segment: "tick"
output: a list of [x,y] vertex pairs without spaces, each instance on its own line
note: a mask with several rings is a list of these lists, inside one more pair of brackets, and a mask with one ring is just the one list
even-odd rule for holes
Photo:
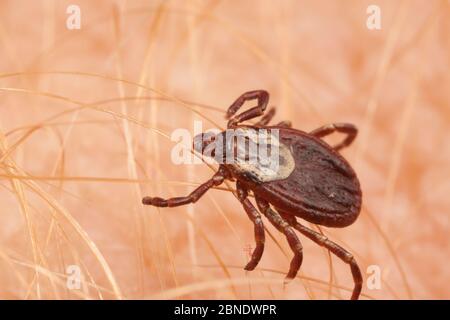
[[[320,246],[324,247],[350,266],[354,284],[351,299],[358,299],[362,288],[362,274],[352,254],[323,235],[298,222],[297,217],[321,226],[340,228],[351,225],[359,216],[362,198],[359,180],[351,166],[339,153],[341,149],[350,145],[357,135],[357,129],[353,124],[339,123],[325,125],[309,133],[291,128],[290,122],[284,121],[274,125],[268,125],[275,112],[273,108],[265,112],[269,98],[268,92],[261,90],[245,92],[229,107],[226,116],[228,120],[227,129],[256,132],[275,130],[278,134],[276,138],[266,139],[268,144],[276,145],[280,159],[277,171],[266,170],[262,163],[244,163],[240,161],[221,163],[213,177],[201,185],[187,196],[164,199],[157,197],[143,197],[142,204],[160,207],[174,207],[194,203],[202,197],[209,189],[222,184],[225,180],[236,181],[236,195],[254,226],[256,246],[245,270],[253,270],[258,264],[264,251],[265,231],[261,214],[280,232],[285,236],[293,254],[286,280],[290,280],[295,277],[302,263],[303,257],[302,245],[294,230],[296,230]],[[217,141],[222,141],[226,131],[218,134],[204,133],[194,136],[193,147],[196,152],[215,158],[228,148],[218,148]],[[333,147],[320,139],[335,132],[346,134],[344,140]],[[244,112],[236,113],[246,101],[257,99],[257,105]],[[241,123],[261,116],[260,120],[252,125],[245,125]],[[250,191],[254,196],[256,207],[249,199]],[[231,149],[239,148],[234,139],[231,143]]]

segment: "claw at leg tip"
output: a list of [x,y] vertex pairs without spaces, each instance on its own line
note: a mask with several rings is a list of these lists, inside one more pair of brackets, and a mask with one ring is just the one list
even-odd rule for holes
[[247,264],[244,268],[244,270],[249,271],[253,271],[254,270],[254,266],[253,268],[250,264]]
[[288,276],[284,278],[283,283],[284,286],[288,285],[293,279],[292,277],[288,277]]

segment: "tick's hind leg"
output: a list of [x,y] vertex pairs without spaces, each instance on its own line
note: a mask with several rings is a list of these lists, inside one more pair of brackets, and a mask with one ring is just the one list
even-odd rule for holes
[[332,147],[338,151],[343,148],[351,144],[356,137],[358,130],[354,125],[347,123],[335,123],[333,124],[325,125],[310,132],[310,134],[315,136],[321,138],[330,134],[334,132],[338,132],[343,133],[347,135],[345,139],[340,143]]
[[210,180],[207,181],[198,187],[187,196],[181,197],[177,197],[165,199],[158,197],[144,197],[141,202],[145,205],[150,205],[158,207],[174,207],[194,203],[206,193],[212,187],[220,185],[224,180],[227,176],[227,173],[223,167],[220,167],[219,169]]
[[[267,91],[263,90],[257,90],[253,91],[250,91],[243,94],[229,107],[226,116],[227,119],[230,119],[228,123],[228,127],[232,127],[237,125],[239,123],[263,115],[267,105],[269,99],[269,95]],[[236,113],[242,106],[247,100],[252,100],[257,98],[258,102],[257,106],[250,109],[235,116]]]
[[294,254],[294,256],[290,264],[290,268],[288,273],[286,277],[286,281],[293,279],[296,275],[302,263],[303,257],[303,248],[300,241],[295,233],[293,229],[284,219],[279,213],[271,209],[268,202],[258,197],[255,197],[259,209],[276,228],[285,235],[290,247]]
[[350,265],[351,271],[353,277],[354,283],[354,287],[353,292],[351,298],[353,300],[357,300],[361,292],[362,286],[362,275],[360,270],[352,254],[347,251],[343,248],[335,243],[331,241],[325,236],[304,226],[298,222],[294,216],[283,215],[291,226],[292,226],[301,233],[319,245],[326,248],[346,263]]
[[265,232],[263,222],[260,214],[256,208],[253,205],[248,198],[248,192],[238,181],[236,184],[237,192],[239,200],[243,206],[248,216],[254,225],[254,229],[256,245],[255,250],[253,251],[251,259],[245,267],[244,269],[248,271],[254,270],[261,258],[264,250],[265,238]]

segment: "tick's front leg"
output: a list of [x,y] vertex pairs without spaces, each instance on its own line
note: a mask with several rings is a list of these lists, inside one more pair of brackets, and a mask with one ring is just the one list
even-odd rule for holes
[[271,121],[274,116],[276,112],[276,109],[273,107],[271,107],[258,122],[255,123],[256,126],[265,126]]
[[236,184],[237,194],[239,200],[243,206],[248,216],[254,225],[254,231],[255,235],[256,247],[252,254],[251,260],[247,264],[244,269],[248,271],[254,270],[261,258],[264,250],[265,238],[265,232],[263,222],[260,214],[256,208],[253,205],[248,198],[248,192],[242,185],[239,181]]
[[291,128],[292,126],[292,125],[291,121],[287,120],[283,121],[282,121],[275,125],[279,127]]
[[261,108],[263,111],[266,107],[269,99],[269,94],[267,91],[263,90],[255,90],[253,91],[249,91],[244,93],[236,99],[228,109],[227,112],[226,116],[228,119],[235,115],[235,114],[242,106],[246,101],[255,99],[259,100],[257,106]]
[[165,199],[158,197],[144,197],[141,202],[145,205],[150,205],[158,207],[173,207],[180,206],[196,202],[200,198],[211,188],[218,185],[222,184],[226,176],[221,167],[217,173],[210,179],[191,192],[188,196]]
[[323,126],[310,132],[310,134],[315,136],[321,138],[335,132],[345,133],[348,136],[342,142],[332,147],[338,151],[343,148],[351,144],[356,137],[358,130],[354,125],[347,123],[334,123],[336,124],[331,124]]
[[[259,121],[254,124],[257,126],[265,126],[269,124],[269,123],[273,118],[276,112],[276,109],[273,107],[269,109]],[[289,121],[282,121],[274,125],[277,127],[281,127],[288,128],[292,127],[292,123]]]
[[[239,123],[263,115],[268,103],[269,97],[268,91],[262,90],[256,90],[254,91],[250,91],[243,94],[229,107],[226,116],[227,119],[230,119],[228,123],[228,127],[232,127],[237,125]],[[258,102],[257,106],[235,116],[236,113],[242,106],[247,100],[252,100],[257,98]]]

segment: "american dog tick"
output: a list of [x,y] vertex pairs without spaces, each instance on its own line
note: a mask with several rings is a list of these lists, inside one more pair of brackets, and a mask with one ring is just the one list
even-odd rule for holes
[[[353,255],[323,235],[300,224],[296,218],[301,218],[312,223],[329,227],[345,227],[352,224],[357,218],[360,212],[362,196],[358,179],[354,171],[346,160],[339,154],[339,150],[351,144],[357,133],[356,127],[350,124],[332,124],[321,127],[309,133],[291,128],[290,122],[282,122],[272,126],[267,126],[276,111],[272,108],[264,115],[270,96],[265,90],[245,92],[227,110],[228,129],[257,130],[278,129],[278,145],[281,149],[279,170],[270,174],[257,165],[244,166],[239,163],[228,163],[220,164],[218,170],[211,179],[201,185],[187,196],[167,199],[156,197],[143,197],[143,204],[161,207],[173,207],[194,203],[210,189],[223,183],[225,179],[236,180],[237,197],[254,225],[256,245],[249,263],[245,266],[245,270],[254,270],[261,258],[264,250],[265,232],[260,212],[286,237],[290,247],[294,253],[286,279],[291,279],[295,277],[301,265],[303,257],[302,246],[294,230],[298,231],[319,245],[325,247],[350,266],[354,282],[354,287],[351,299],[358,299],[362,286],[362,275]],[[217,135],[211,134],[200,134],[195,137],[193,143],[195,151],[205,154],[205,150],[213,146],[223,132]],[[346,133],[346,138],[340,143],[334,146],[327,145],[321,138],[334,132]],[[236,114],[246,100],[257,99],[258,105],[240,114]],[[254,125],[244,125],[240,123],[261,116],[263,117]],[[248,198],[249,190],[253,193],[258,210]]]

